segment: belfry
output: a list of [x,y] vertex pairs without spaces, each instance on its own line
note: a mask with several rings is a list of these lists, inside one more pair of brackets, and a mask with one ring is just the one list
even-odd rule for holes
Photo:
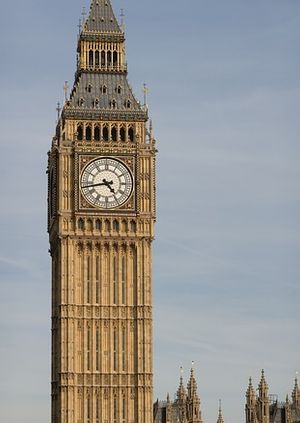
[[155,143],[149,123],[147,106],[137,101],[128,83],[124,31],[117,21],[110,0],[92,0],[88,17],[82,24],[78,41],[77,66],[74,85],[61,110],[48,159],[48,227],[52,265],[52,423],[153,423],[152,326],[152,270],[151,247],[154,236],[155,212]]

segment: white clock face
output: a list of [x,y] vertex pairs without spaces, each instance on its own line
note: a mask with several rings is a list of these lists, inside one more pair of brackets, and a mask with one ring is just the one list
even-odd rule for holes
[[120,207],[128,200],[132,193],[133,189],[133,178],[131,173],[125,164],[118,160],[111,158],[102,157],[91,162],[85,167],[82,173],[80,182],[82,195],[83,195],[87,202],[96,207],[103,209],[111,209]]

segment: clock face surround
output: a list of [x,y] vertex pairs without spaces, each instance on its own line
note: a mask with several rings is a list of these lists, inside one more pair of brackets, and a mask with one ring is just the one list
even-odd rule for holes
[[125,164],[119,160],[108,157],[100,157],[88,163],[82,171],[80,179],[80,187],[82,195],[88,203],[95,207],[106,210],[118,208],[126,203],[132,194],[133,188],[133,177],[131,172]]

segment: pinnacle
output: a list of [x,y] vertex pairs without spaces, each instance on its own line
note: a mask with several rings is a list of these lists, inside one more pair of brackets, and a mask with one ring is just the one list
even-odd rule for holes
[[111,0],[92,0],[91,2],[90,11],[89,15],[84,25],[84,32],[109,33],[122,33],[122,32],[116,18],[112,7]]

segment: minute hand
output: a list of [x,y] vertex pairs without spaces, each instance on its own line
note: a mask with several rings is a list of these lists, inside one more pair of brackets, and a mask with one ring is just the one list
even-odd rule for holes
[[97,183],[99,184],[95,184],[84,186],[82,186],[82,189],[87,188],[101,186],[107,186],[108,183]]

